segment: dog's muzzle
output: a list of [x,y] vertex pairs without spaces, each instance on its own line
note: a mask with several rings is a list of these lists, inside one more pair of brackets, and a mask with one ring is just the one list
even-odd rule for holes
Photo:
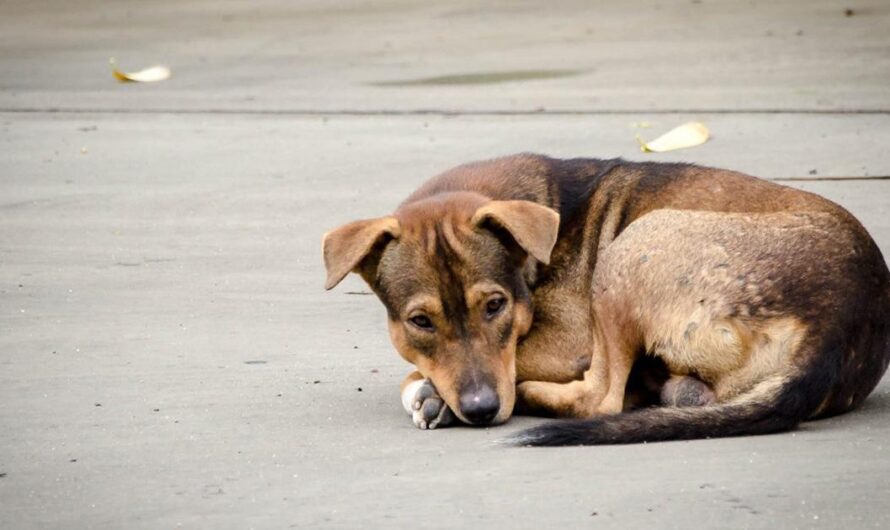
[[500,409],[500,402],[496,391],[490,386],[485,384],[468,388],[461,392],[459,402],[461,415],[468,421],[475,425],[484,425],[490,423],[497,415]]

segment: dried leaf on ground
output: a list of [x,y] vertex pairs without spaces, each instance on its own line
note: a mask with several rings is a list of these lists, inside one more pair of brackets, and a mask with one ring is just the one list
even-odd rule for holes
[[109,61],[112,67],[112,75],[121,82],[138,82],[145,83],[162,81],[171,78],[171,71],[167,66],[161,65],[156,65],[134,72],[124,72],[118,69],[115,61],[113,58]]
[[663,152],[692,147],[705,143],[708,139],[710,134],[708,128],[703,124],[699,122],[689,122],[671,130],[656,139],[649,142],[644,141],[638,134],[636,138],[639,143],[643,152]]

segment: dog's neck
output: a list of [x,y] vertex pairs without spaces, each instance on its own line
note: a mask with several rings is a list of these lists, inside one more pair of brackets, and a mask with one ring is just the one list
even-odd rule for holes
[[566,226],[579,214],[585,212],[593,196],[599,188],[605,177],[625,161],[620,158],[603,160],[582,158],[558,161],[554,171],[547,177],[557,184],[558,192],[558,204],[555,209],[560,213],[562,226]]

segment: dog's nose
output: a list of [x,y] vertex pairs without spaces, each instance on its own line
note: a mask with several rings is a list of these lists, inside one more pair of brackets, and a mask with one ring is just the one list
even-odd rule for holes
[[487,385],[482,385],[462,393],[460,397],[460,407],[462,415],[469,421],[474,424],[486,424],[491,422],[495,417],[499,411],[500,405],[499,399],[494,389]]

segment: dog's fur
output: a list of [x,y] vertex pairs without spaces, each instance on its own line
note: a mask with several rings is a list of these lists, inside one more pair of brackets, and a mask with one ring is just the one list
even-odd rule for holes
[[[533,445],[604,444],[756,434],[787,430],[806,419],[842,413],[859,405],[877,384],[890,362],[890,274],[877,246],[858,221],[841,207],[821,197],[734,172],[690,165],[587,159],[560,160],[524,154],[460,166],[432,179],[410,196],[391,216],[352,223],[326,234],[323,245],[329,290],[351,271],[359,272],[387,307],[391,339],[399,353],[418,368],[405,382],[414,391],[421,380],[431,381],[441,405],[430,413],[439,415],[446,406],[464,423],[488,424],[506,421],[514,409],[586,420],[549,423],[521,434],[515,442]],[[635,404],[646,404],[648,393],[665,406],[628,411]],[[413,409],[426,408],[419,397]]]

